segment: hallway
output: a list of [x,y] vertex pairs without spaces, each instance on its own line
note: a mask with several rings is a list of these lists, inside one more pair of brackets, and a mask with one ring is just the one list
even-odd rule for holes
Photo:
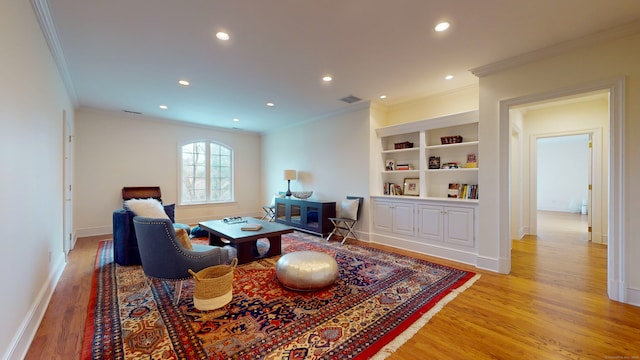
[[537,240],[550,240],[563,242],[580,241],[584,242],[588,241],[588,223],[587,219],[588,215],[583,215],[579,213],[553,212],[549,211],[538,211],[537,216]]

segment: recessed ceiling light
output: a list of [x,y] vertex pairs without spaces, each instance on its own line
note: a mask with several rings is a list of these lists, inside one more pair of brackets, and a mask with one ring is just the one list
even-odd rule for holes
[[178,83],[183,86],[188,86],[190,85],[189,81],[185,80],[180,80]]
[[326,75],[321,79],[325,82],[331,82],[333,80],[332,77],[333,76]]
[[382,99],[386,99],[388,97],[386,95],[382,95],[378,98]]
[[268,102],[267,101],[266,106],[270,107],[274,107],[276,105],[272,102]]
[[451,25],[447,22],[442,22],[438,24],[434,27],[435,31],[440,32],[447,30],[450,26]]
[[230,39],[230,37],[228,33],[221,31],[220,31],[216,33],[216,37],[220,40],[226,41]]
[[160,105],[159,108],[164,110],[168,109],[168,106],[166,105]]
[[240,120],[237,118],[233,118],[234,123],[235,122],[239,122]]
[[449,74],[450,75],[446,75],[445,78],[446,80],[450,80],[454,78],[454,76]]

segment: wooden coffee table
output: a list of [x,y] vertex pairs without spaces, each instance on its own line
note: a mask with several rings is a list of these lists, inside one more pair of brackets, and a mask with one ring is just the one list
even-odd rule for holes
[[[238,264],[242,264],[266,257],[269,257],[281,254],[281,235],[293,232],[294,228],[277,223],[264,221],[253,218],[244,218],[247,222],[238,223],[236,222],[226,222],[222,220],[211,220],[198,223],[201,227],[209,233],[209,241],[210,245],[217,246],[231,245],[237,249]],[[258,251],[257,240],[267,238],[270,244],[268,252],[262,256]],[[258,230],[242,230],[241,228],[249,224],[261,224],[262,228]],[[228,243],[223,241],[224,238]]]

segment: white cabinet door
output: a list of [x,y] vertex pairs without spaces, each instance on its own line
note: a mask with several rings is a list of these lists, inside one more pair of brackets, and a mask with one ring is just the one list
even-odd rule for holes
[[376,230],[388,232],[393,232],[393,210],[392,203],[379,201],[374,201],[374,226]]
[[419,228],[419,236],[427,240],[438,242],[442,242],[470,247],[474,247],[474,208],[468,207],[459,207],[428,205],[421,205],[418,212]]
[[444,211],[442,206],[428,206],[424,205],[419,207],[418,215],[419,217],[419,236],[426,239],[434,241],[443,241],[444,237],[443,230],[443,217]]
[[446,233],[445,238],[445,242],[460,245],[474,247],[474,211],[472,208],[454,207],[444,207],[445,215],[444,217]]
[[390,201],[374,201],[374,226],[376,230],[381,231],[410,236],[414,236],[414,204]]
[[399,234],[403,235],[414,236],[414,204],[398,203],[393,204],[393,232]]

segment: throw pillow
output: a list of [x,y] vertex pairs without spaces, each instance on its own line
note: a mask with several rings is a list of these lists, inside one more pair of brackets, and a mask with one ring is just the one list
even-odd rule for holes
[[193,250],[193,247],[190,238],[185,229],[180,228],[176,230],[176,234],[177,238],[180,243],[184,248],[189,250]]
[[346,219],[357,220],[357,216],[359,204],[359,199],[346,199],[341,201],[340,217]]
[[137,216],[141,216],[151,218],[158,218],[169,219],[161,203],[157,200],[152,198],[146,199],[132,199],[125,201],[125,207],[134,212]]
[[199,225],[198,225],[191,229],[191,236],[195,238],[202,237],[208,237],[208,232],[200,227]]
[[173,224],[174,222],[175,224],[175,204],[171,204],[167,205],[163,205],[164,210],[167,215]]

